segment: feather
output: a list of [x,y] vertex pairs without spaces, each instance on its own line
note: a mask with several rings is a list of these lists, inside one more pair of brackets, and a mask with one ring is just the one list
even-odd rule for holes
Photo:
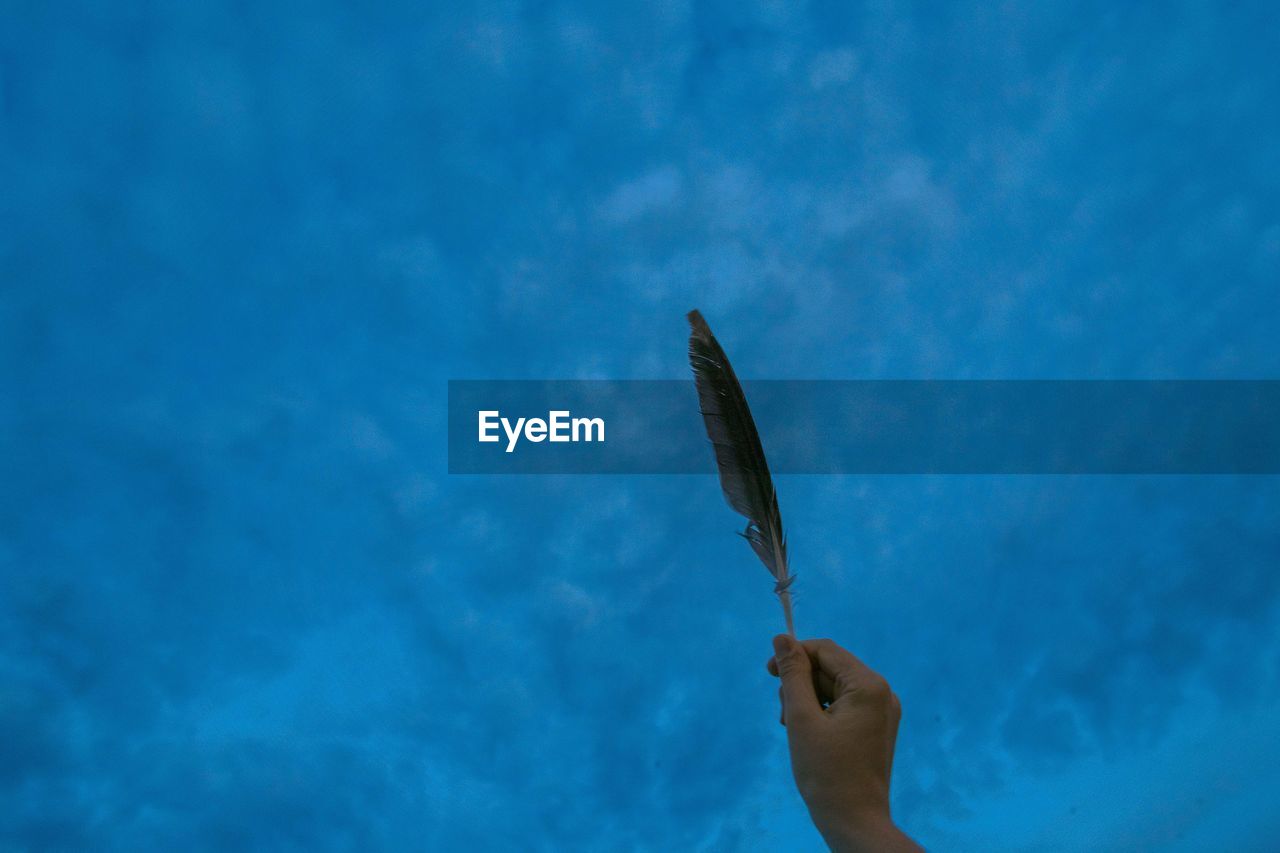
[[782,604],[788,633],[795,637],[790,589],[794,576],[789,573],[785,537],[775,491],[759,436],[744,394],[728,359],[700,313],[695,309],[687,315],[691,328],[689,356],[706,431],[714,450],[722,490],[730,507],[749,521],[742,535],[775,579],[775,590]]

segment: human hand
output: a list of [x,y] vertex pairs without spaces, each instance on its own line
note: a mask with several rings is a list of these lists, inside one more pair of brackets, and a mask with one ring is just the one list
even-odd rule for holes
[[793,772],[798,789],[817,827],[834,851],[916,851],[921,849],[891,822],[889,806],[889,787],[901,707],[886,681],[846,650],[828,639],[797,641],[784,634],[774,638],[775,655],[766,664],[770,673],[781,678],[782,723],[786,726]]

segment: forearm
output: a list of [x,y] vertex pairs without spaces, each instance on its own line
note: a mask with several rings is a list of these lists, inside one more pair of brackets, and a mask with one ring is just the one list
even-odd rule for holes
[[810,812],[815,824],[833,853],[919,853],[922,849],[895,825],[888,815],[859,817],[846,815],[821,815],[815,812]]

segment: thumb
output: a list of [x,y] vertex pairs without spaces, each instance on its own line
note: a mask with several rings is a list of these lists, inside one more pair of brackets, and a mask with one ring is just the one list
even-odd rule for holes
[[813,686],[811,664],[807,651],[789,635],[777,635],[773,642],[777,669],[782,683],[781,690],[783,702],[784,722],[788,724],[796,720],[811,718],[822,710]]

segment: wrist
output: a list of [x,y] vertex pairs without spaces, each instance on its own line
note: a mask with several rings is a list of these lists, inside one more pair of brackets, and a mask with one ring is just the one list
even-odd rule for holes
[[811,810],[811,817],[833,853],[882,853],[886,851],[916,851],[920,849],[894,824],[886,808],[860,812],[823,810]]

